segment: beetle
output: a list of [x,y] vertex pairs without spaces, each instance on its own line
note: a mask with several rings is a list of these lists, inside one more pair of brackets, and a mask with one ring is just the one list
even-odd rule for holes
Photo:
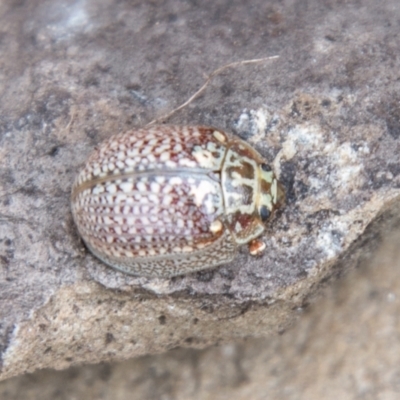
[[256,150],[242,140],[221,130],[206,126],[172,126],[162,125],[149,127],[115,135],[104,141],[91,155],[73,185],[71,199],[72,214],[80,234],[89,250],[97,257],[111,267],[129,274],[151,277],[171,277],[218,266],[232,261],[236,255],[238,246],[248,244],[251,254],[259,254],[265,246],[258,238],[262,235],[271,216],[284,202],[284,191],[270,167]]

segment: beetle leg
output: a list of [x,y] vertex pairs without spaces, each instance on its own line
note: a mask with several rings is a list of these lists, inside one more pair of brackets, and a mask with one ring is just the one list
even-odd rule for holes
[[262,241],[259,239],[254,239],[250,241],[248,245],[250,254],[253,256],[258,256],[262,254],[266,247],[266,244]]

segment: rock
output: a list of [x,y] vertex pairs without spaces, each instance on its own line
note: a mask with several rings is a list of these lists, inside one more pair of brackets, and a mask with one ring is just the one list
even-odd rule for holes
[[354,399],[358,397],[375,398],[377,393],[387,398],[396,398],[398,385],[400,344],[399,337],[400,293],[400,232],[397,226],[397,233],[391,232],[378,252],[369,260],[321,292],[321,298],[301,313],[296,323],[280,335],[266,338],[251,339],[210,347],[204,350],[186,349],[177,349],[161,354],[137,358],[118,363],[90,365],[75,367],[62,371],[42,370],[0,382],[0,397],[9,400],[53,400],[57,394],[58,398],[124,399],[157,399],[161,398],[186,399],[265,399],[265,392],[272,399],[293,400],[303,398],[318,400]]
[[[164,4],[81,1],[73,2],[32,1],[0,4],[1,27],[0,118],[0,205],[1,320],[0,339],[2,379],[40,368],[65,368],[73,364],[125,359],[179,347],[201,347],[248,337],[263,337],[284,330],[315,296],[320,288],[369,257],[387,230],[399,223],[400,177],[399,38],[395,0],[386,0],[378,4],[369,0],[360,5],[338,4],[323,5],[314,0],[304,8],[253,0],[250,5],[219,0],[207,6],[169,0]],[[234,263],[217,269],[168,280],[126,276],[105,266],[91,256],[78,238],[69,207],[70,187],[77,171],[96,144],[110,135],[140,126],[175,107],[196,91],[204,81],[203,75],[229,62],[278,54],[279,59],[264,64],[241,66],[216,78],[203,96],[167,122],[181,124],[210,124],[238,134],[270,160],[287,189],[287,203],[271,224],[264,238],[268,249],[261,258],[252,258],[244,248]]]

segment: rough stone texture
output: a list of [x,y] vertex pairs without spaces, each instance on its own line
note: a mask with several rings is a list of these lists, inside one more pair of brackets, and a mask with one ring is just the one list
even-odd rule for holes
[[400,336],[400,229],[384,245],[374,257],[371,263],[365,264],[323,292],[324,297],[299,315],[299,321],[282,335],[265,339],[253,339],[234,344],[227,344],[205,350],[180,349],[156,356],[148,356],[111,365],[101,364],[94,366],[75,367],[61,372],[46,370],[0,382],[0,399],[5,400],[65,400],[69,399],[140,400],[166,399],[171,400],[246,400],[280,399],[285,400],[349,400],[360,399],[397,400],[400,396]]
[[[399,223],[400,183],[400,81],[398,77],[400,46],[400,11],[397,0],[373,1],[235,1],[221,0],[206,2],[168,0],[163,2],[117,1],[5,1],[0,4],[0,302],[1,379],[43,367],[63,368],[78,363],[120,359],[167,350],[177,346],[200,347],[246,337],[259,337],[284,330],[300,309],[309,303],[320,287],[362,261],[378,244],[383,232]],[[87,253],[76,233],[69,207],[70,187],[76,172],[95,145],[111,134],[139,126],[169,110],[191,95],[203,82],[203,75],[228,62],[278,54],[280,59],[261,65],[239,67],[215,79],[204,95],[168,122],[184,124],[209,124],[238,133],[271,161],[287,188],[288,204],[272,224],[265,237],[268,250],[262,258],[252,259],[245,249],[234,263],[215,270],[169,280],[127,277],[104,266]]]

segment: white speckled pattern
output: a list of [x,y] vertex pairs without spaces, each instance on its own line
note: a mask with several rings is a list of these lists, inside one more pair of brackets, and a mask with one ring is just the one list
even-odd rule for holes
[[[244,243],[263,232],[263,225],[257,215],[261,174],[257,172],[262,159],[253,149],[238,139],[233,140],[226,133],[207,127],[188,127],[158,126],[116,135],[105,141],[93,153],[75,181],[72,191],[72,210],[79,232],[91,251],[108,265],[128,273],[149,276],[173,276],[208,268],[231,261],[235,256],[237,243]],[[269,194],[271,181],[266,188]]]

